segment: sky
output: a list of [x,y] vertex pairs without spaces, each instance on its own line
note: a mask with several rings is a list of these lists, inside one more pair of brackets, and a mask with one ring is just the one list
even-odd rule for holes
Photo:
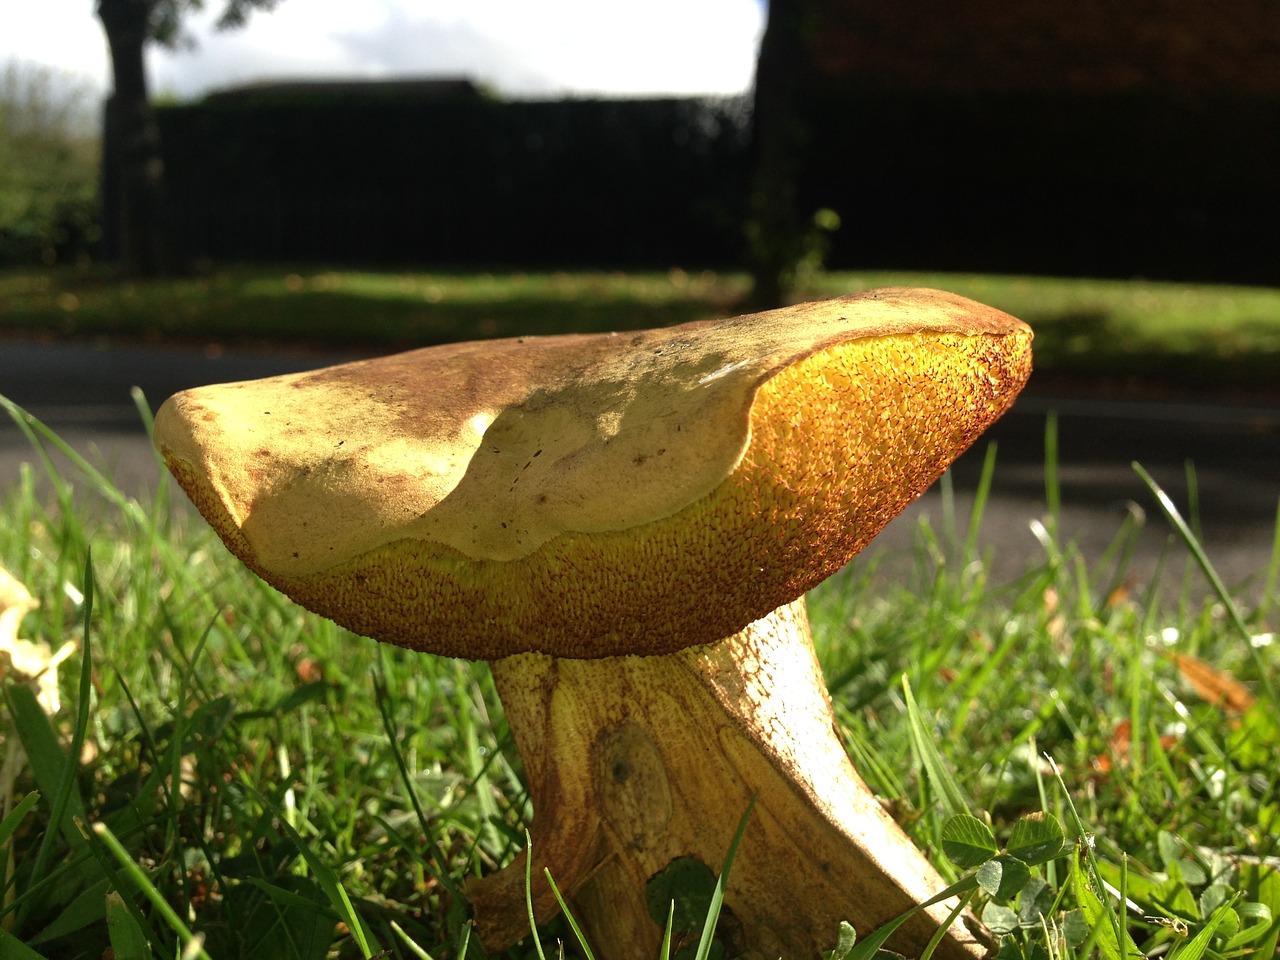
[[[153,95],[184,99],[243,83],[285,77],[382,77],[466,75],[510,97],[736,94],[749,89],[764,16],[764,0],[284,0],[272,11],[254,13],[244,28],[218,33],[210,27],[221,3],[208,0],[209,10],[188,21],[195,48],[176,52],[152,49],[147,58]],[[0,67],[16,58],[74,73],[103,92],[110,86],[106,43],[91,0],[0,0]]]

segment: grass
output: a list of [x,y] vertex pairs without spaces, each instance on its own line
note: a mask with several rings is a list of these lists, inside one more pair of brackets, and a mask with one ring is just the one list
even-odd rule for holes
[[[131,501],[87,466],[60,477],[38,456],[57,439],[28,424],[36,466],[0,498],[0,562],[42,601],[21,623],[20,636],[81,651],[62,667],[62,709],[50,717],[12,669],[0,683],[0,958],[178,957],[268,958],[484,956],[467,923],[465,880],[507,863],[523,845],[530,812],[516,755],[485,665],[415,655],[353,636],[300,610],[245,572],[161,482],[154,502]],[[977,548],[983,490],[966,525],[945,508],[940,525],[919,525],[911,576],[885,574],[861,560],[810,596],[817,643],[846,742],[860,772],[1002,940],[1000,960],[1169,955],[1184,960],[1274,955],[1280,903],[1280,716],[1274,624],[1280,592],[1280,540],[1247,605],[1205,575],[1212,563],[1173,513],[1162,520],[1185,537],[1149,580],[1134,580],[1127,565],[1140,520],[1129,516],[1102,558],[1082,557],[1055,516],[1055,471],[1048,469],[1047,514],[1034,519],[1044,555],[1011,582],[997,581]],[[130,286],[87,272],[0,273],[0,333],[237,341],[278,340],[391,349],[465,337],[645,327],[730,312],[747,290],[743,277],[712,274],[439,275],[233,269],[178,281]],[[1234,390],[1272,396],[1280,369],[1280,290],[1034,278],[829,273],[811,282],[815,297],[899,282],[946,287],[1009,310],[1037,327],[1037,377],[1144,390]],[[578,947],[571,924],[556,922],[506,955],[520,959]],[[872,960],[874,931],[830,930],[839,957]],[[1133,498],[1173,510],[1135,471]]]
[[463,339],[566,332],[591,332],[665,325],[722,313],[746,292],[745,280],[711,273],[689,275],[676,271],[666,274],[456,274],[308,271],[232,268],[193,278],[147,283],[120,283],[104,275],[68,271],[0,273],[0,331],[65,335],[244,341],[277,340],[346,346],[410,347]]
[[[645,328],[734,313],[749,288],[744,275],[672,271],[665,273],[445,274],[230,267],[183,279],[148,283],[122,283],[95,271],[0,271],[0,335],[150,338],[230,342],[285,341],[389,350],[478,337]],[[835,272],[813,276],[802,296],[823,297],[879,286],[901,284],[943,287],[997,306],[1030,322],[1037,331],[1037,382],[1064,381],[1097,389],[1276,396],[1280,376],[1280,289],[1124,281],[948,274]]]
[[[0,562],[41,600],[21,624],[20,636],[79,647],[62,676],[63,710],[48,718],[20,677],[5,676],[0,731],[6,760],[0,794],[0,956],[24,959],[126,957],[299,958],[484,956],[466,924],[465,880],[508,862],[522,846],[530,812],[518,763],[485,665],[421,656],[353,636],[297,608],[244,571],[199,521],[172,506],[167,483],[150,503],[132,501],[89,469],[38,479],[35,467],[0,502]],[[1002,939],[1001,960],[1144,956],[1272,957],[1280,911],[1280,731],[1275,634],[1280,535],[1259,603],[1243,610],[1226,592],[1203,603],[1188,587],[1194,552],[1170,554],[1154,580],[1130,585],[1125,557],[1138,528],[1128,519],[1105,556],[1092,563],[1078,553],[1051,512],[1036,519],[1044,556],[1012,582],[994,582],[965,527],[919,525],[913,576],[889,579],[859,561],[810,596],[816,639],[850,753],[866,779]],[[525,959],[556,947],[578,956],[572,929],[558,922],[506,955]],[[871,960],[872,931],[829,931],[839,956]],[[22,416],[37,451],[58,442]],[[1135,474],[1134,498],[1157,499]]]

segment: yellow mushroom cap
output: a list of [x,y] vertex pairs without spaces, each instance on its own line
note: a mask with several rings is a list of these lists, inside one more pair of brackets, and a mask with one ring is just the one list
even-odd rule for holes
[[422,650],[483,660],[534,650],[571,658],[664,653],[721,639],[795,598],[840,568],[1008,408],[1030,374],[1030,329],[1004,313],[954,295],[930,290],[889,289],[751,315],[629,334],[553,336],[451,344],[304,373],[188,390],[167,400],[156,416],[155,440],[173,474],[232,551],[259,575],[305,606],[365,635]]

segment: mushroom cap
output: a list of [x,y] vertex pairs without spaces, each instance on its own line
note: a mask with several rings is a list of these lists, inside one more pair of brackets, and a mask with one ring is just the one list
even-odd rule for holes
[[304,373],[188,390],[169,398],[155,417],[155,441],[174,475],[229,548],[255,572],[298,602],[361,634],[421,650],[482,660],[533,651],[568,657],[660,654],[721,639],[797,597],[839,569],[1007,409],[1029,376],[1031,331],[1022,322],[989,307],[938,290],[884,289],[845,298],[637,333],[535,337],[451,344]]

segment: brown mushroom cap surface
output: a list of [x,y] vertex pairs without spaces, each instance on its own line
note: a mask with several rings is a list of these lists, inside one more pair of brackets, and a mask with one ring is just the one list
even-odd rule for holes
[[552,336],[445,345],[306,373],[190,390],[168,399],[156,416],[155,439],[173,473],[225,542],[251,569],[300,603],[370,637],[442,654],[490,660],[529,650],[574,658],[663,653],[721,639],[795,598],[840,568],[1010,405],[1030,373],[1030,331],[1016,319],[981,304],[938,291],[892,289],[741,317],[630,334]]

